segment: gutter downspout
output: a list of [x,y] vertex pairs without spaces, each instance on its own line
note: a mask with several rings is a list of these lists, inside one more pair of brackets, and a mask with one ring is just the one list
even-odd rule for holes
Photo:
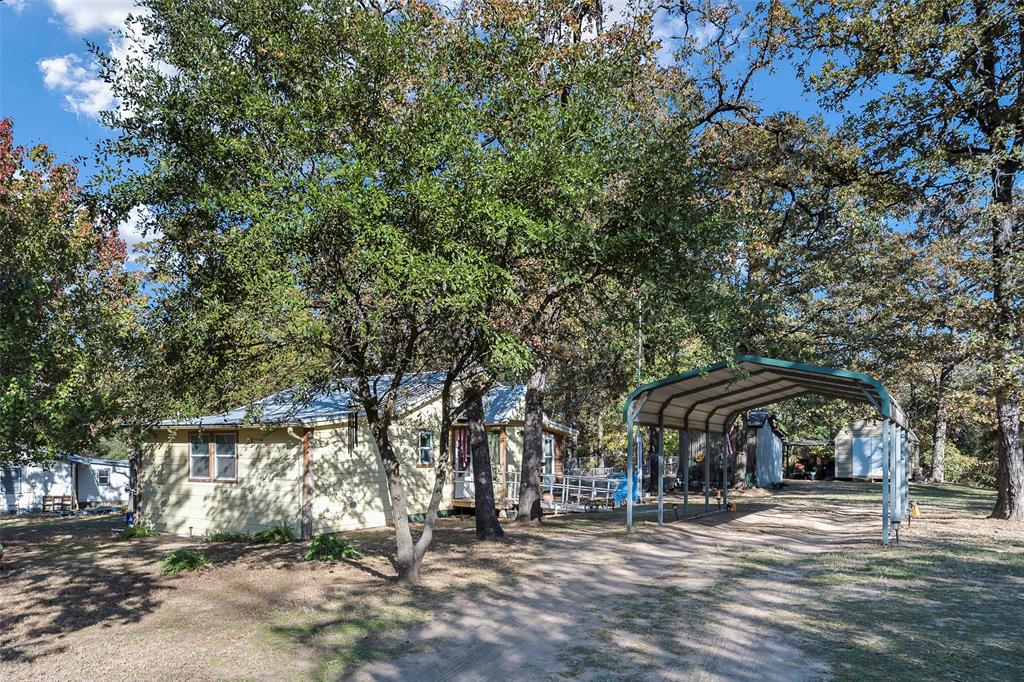
[[312,537],[313,516],[312,512],[313,482],[311,447],[311,437],[314,429],[305,429],[301,436],[296,434],[293,426],[288,426],[287,431],[289,436],[301,442],[302,450],[302,470],[300,508],[300,538],[305,541]]

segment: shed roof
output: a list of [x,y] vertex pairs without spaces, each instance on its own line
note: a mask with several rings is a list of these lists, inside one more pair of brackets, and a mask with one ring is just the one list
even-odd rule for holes
[[634,424],[657,425],[661,422],[667,427],[697,430],[721,430],[743,411],[808,394],[814,394],[872,405],[883,416],[906,428],[908,424],[906,414],[881,383],[866,374],[750,355],[740,355],[729,361],[725,361],[639,386],[627,399],[624,408],[624,419],[634,410]]

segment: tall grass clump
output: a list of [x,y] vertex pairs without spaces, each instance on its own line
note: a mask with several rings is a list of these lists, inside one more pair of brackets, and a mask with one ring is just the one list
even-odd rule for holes
[[142,524],[133,524],[135,525],[128,526],[118,533],[118,539],[123,541],[135,538],[152,537],[157,535],[157,532],[149,526]]
[[252,535],[248,533],[236,531],[217,530],[219,531],[208,531],[202,538],[202,542],[206,543],[223,542],[240,542],[245,543],[252,542]]
[[343,559],[360,559],[364,556],[355,546],[336,535],[328,534],[317,534],[310,543],[304,554],[304,559],[308,561],[318,560],[323,561]]
[[250,541],[254,544],[269,544],[273,543],[282,544],[292,542],[297,539],[296,534],[290,526],[284,523],[280,523],[270,528],[252,534]]
[[173,552],[163,559],[160,566],[160,572],[164,575],[176,575],[183,571],[194,571],[213,564],[203,552],[193,549],[181,549]]

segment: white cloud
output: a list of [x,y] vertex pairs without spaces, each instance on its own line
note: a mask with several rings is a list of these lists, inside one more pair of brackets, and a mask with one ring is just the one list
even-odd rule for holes
[[15,13],[20,13],[24,8],[26,4],[26,0],[0,0],[0,3],[4,6],[11,8]]
[[136,246],[141,242],[159,239],[162,235],[157,229],[146,229],[152,215],[149,208],[145,206],[135,206],[129,213],[125,220],[118,225],[118,231],[120,238],[126,242],[129,259],[133,260]]
[[[108,84],[98,78],[96,65],[92,62],[86,63],[77,53],[40,60],[38,64],[47,88],[64,94],[66,108],[77,114],[97,118],[102,111],[116,108],[118,104]],[[128,15],[139,11],[136,7],[136,0],[48,0],[49,5],[68,29],[77,34],[100,32],[108,33],[123,29]],[[110,37],[110,54],[118,60],[135,51],[128,39],[115,35]]]
[[[40,60],[38,66],[43,75],[45,85],[48,89],[64,92],[67,108],[74,113],[97,118],[100,112],[117,108],[121,105],[113,95],[110,85],[99,78],[97,65],[91,61],[87,66],[77,54],[66,55]],[[114,35],[109,42],[108,53],[116,61],[123,64],[129,59],[147,61],[144,45],[146,38],[137,41],[132,35],[124,36]],[[166,74],[171,74],[173,70],[161,63],[157,65]],[[130,116],[131,112],[122,110],[123,114]]]
[[55,12],[59,14],[69,29],[75,33],[82,34],[98,30],[120,29],[123,25],[127,16],[135,10],[135,0],[49,0],[49,3]]
[[67,108],[77,114],[82,114],[95,118],[102,111],[113,108],[115,101],[109,85],[96,77],[95,69],[91,64],[89,69],[83,66],[81,58],[74,54],[67,55],[40,60],[38,66],[43,75],[44,83],[48,89],[64,92]]

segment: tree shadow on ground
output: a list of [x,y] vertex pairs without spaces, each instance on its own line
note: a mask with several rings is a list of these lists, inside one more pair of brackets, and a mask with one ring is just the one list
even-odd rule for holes
[[169,588],[159,583],[153,569],[166,549],[152,543],[114,541],[112,529],[121,517],[101,517],[18,527],[6,531],[0,539],[5,548],[3,568],[0,572],[0,592],[4,606],[0,616],[0,661],[29,661],[64,650],[59,635],[98,624],[107,627],[135,623],[160,605],[162,592]]

